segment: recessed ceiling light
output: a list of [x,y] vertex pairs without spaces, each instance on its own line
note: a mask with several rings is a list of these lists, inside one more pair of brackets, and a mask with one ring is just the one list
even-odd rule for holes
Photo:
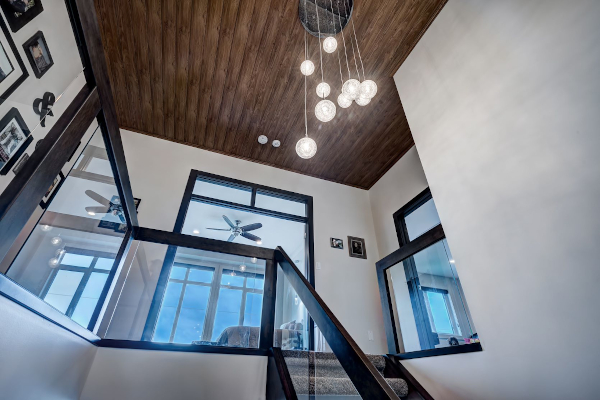
[[62,239],[60,237],[56,236],[51,239],[51,244],[55,246],[57,246],[61,244],[62,243]]
[[88,211],[87,214],[91,216],[95,216],[96,214],[96,213],[92,211]]
[[272,145],[272,146],[276,148],[280,147],[281,143],[279,140],[273,140]]
[[260,244],[261,246],[262,242],[261,240],[257,240],[256,242],[259,246]]
[[252,263],[256,263],[257,262],[257,258],[255,257],[254,256],[251,260]]
[[52,268],[54,268],[59,265],[59,260],[56,258],[52,258],[48,261],[48,265]]
[[260,135],[258,138],[258,142],[261,144],[266,144],[268,142],[268,138],[264,135]]
[[195,229],[191,232],[193,232],[193,234],[198,234],[201,232],[197,229]]
[[47,225],[42,225],[41,228],[41,230],[46,232],[51,230],[52,228],[51,226]]
[[242,264],[242,265],[239,266],[240,270],[243,272],[246,270],[246,266]]
[[455,260],[454,259],[450,259],[449,261],[451,264],[455,264]]

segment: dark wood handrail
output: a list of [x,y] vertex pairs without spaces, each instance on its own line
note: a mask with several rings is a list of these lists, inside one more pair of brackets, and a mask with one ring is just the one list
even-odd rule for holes
[[362,398],[367,399],[400,399],[391,388],[328,307],[281,247],[277,247],[275,251],[275,258],[287,278],[325,338],[340,363]]

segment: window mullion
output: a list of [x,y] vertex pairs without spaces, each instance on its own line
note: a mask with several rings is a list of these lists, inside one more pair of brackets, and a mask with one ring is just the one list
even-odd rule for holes
[[212,332],[214,324],[216,313],[217,304],[219,295],[220,285],[222,274],[222,266],[215,267],[213,278],[209,295],[209,299],[207,312],[205,318],[205,322],[202,336],[202,340],[206,341],[210,341],[212,336]]

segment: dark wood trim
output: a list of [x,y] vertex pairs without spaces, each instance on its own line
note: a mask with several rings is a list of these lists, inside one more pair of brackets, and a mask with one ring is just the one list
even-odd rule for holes
[[427,391],[402,364],[398,358],[391,355],[386,356],[387,361],[386,366],[390,366],[394,369],[397,376],[405,380],[409,387],[409,392],[414,391],[418,392],[424,400],[435,400]]
[[182,199],[178,213],[173,231],[177,233],[181,233],[185,220],[193,192],[196,183],[197,171],[191,170]]
[[424,350],[404,353],[396,354],[391,355],[401,360],[420,358],[444,355],[458,354],[476,352],[483,351],[481,343],[477,342],[478,343],[473,343],[456,346],[443,347],[434,349]]
[[267,400],[284,400],[298,400],[288,368],[284,357],[280,348],[276,347],[271,348],[271,353],[267,370]]
[[94,334],[78,324],[62,313],[51,306],[40,298],[19,285],[4,275],[0,273],[0,294],[10,300],[16,303],[46,320],[76,335],[91,343],[96,343],[101,339]]
[[269,356],[270,350],[232,347],[201,345],[183,344],[169,343],[160,343],[144,341],[118,340],[110,339],[101,339],[95,343],[98,347],[119,348],[147,350],[177,351],[184,352],[230,354],[242,355],[261,356]]
[[97,89],[102,110],[98,116],[98,121],[104,137],[116,184],[123,207],[123,211],[129,228],[140,226],[138,220],[124,153],[109,77],[97,18],[95,5],[93,0],[68,0],[70,9],[74,16],[74,20],[79,20],[79,24],[74,25],[76,29],[81,25],[82,49],[84,65],[92,74],[86,73],[87,80],[93,79]]
[[0,235],[2,239],[0,243],[0,259],[4,258],[19,234],[40,202],[43,196],[65,164],[73,149],[77,147],[87,129],[100,111],[100,103],[97,91],[84,86],[47,134],[39,148],[35,150],[18,175],[15,176],[0,196]]
[[438,225],[426,233],[380,260],[376,264],[377,269],[386,269],[396,264],[417,253],[423,249],[445,238],[445,234],[442,225]]
[[266,260],[263,291],[263,300],[261,317],[261,321],[259,341],[259,348],[264,349],[269,349],[273,346],[274,340],[275,319],[277,274],[277,268],[275,260],[274,259]]
[[294,289],[319,328],[336,356],[362,398],[391,399],[399,399],[381,375],[324,302],[281,247],[278,247],[275,252],[275,257],[284,274]]
[[405,221],[405,217],[431,199],[432,199],[432,195],[430,189],[426,188],[405,205],[393,214],[393,218],[400,247],[404,246],[410,242]]
[[255,257],[259,259],[272,260],[274,255],[274,250],[266,248],[205,238],[192,235],[164,231],[141,227],[136,227],[133,231],[133,236],[135,240],[196,249],[221,253],[237,255],[247,257]]

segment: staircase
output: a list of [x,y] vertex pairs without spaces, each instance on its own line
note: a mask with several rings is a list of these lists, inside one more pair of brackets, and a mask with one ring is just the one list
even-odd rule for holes
[[[282,350],[283,355],[296,393],[299,399],[311,398],[340,400],[345,399],[355,399],[360,397],[353,384],[334,354],[328,353],[288,350]],[[405,380],[400,378],[386,378],[387,383],[399,397],[406,398],[409,394],[409,389]],[[386,360],[383,356],[373,355],[366,355],[383,377],[386,367]]]

